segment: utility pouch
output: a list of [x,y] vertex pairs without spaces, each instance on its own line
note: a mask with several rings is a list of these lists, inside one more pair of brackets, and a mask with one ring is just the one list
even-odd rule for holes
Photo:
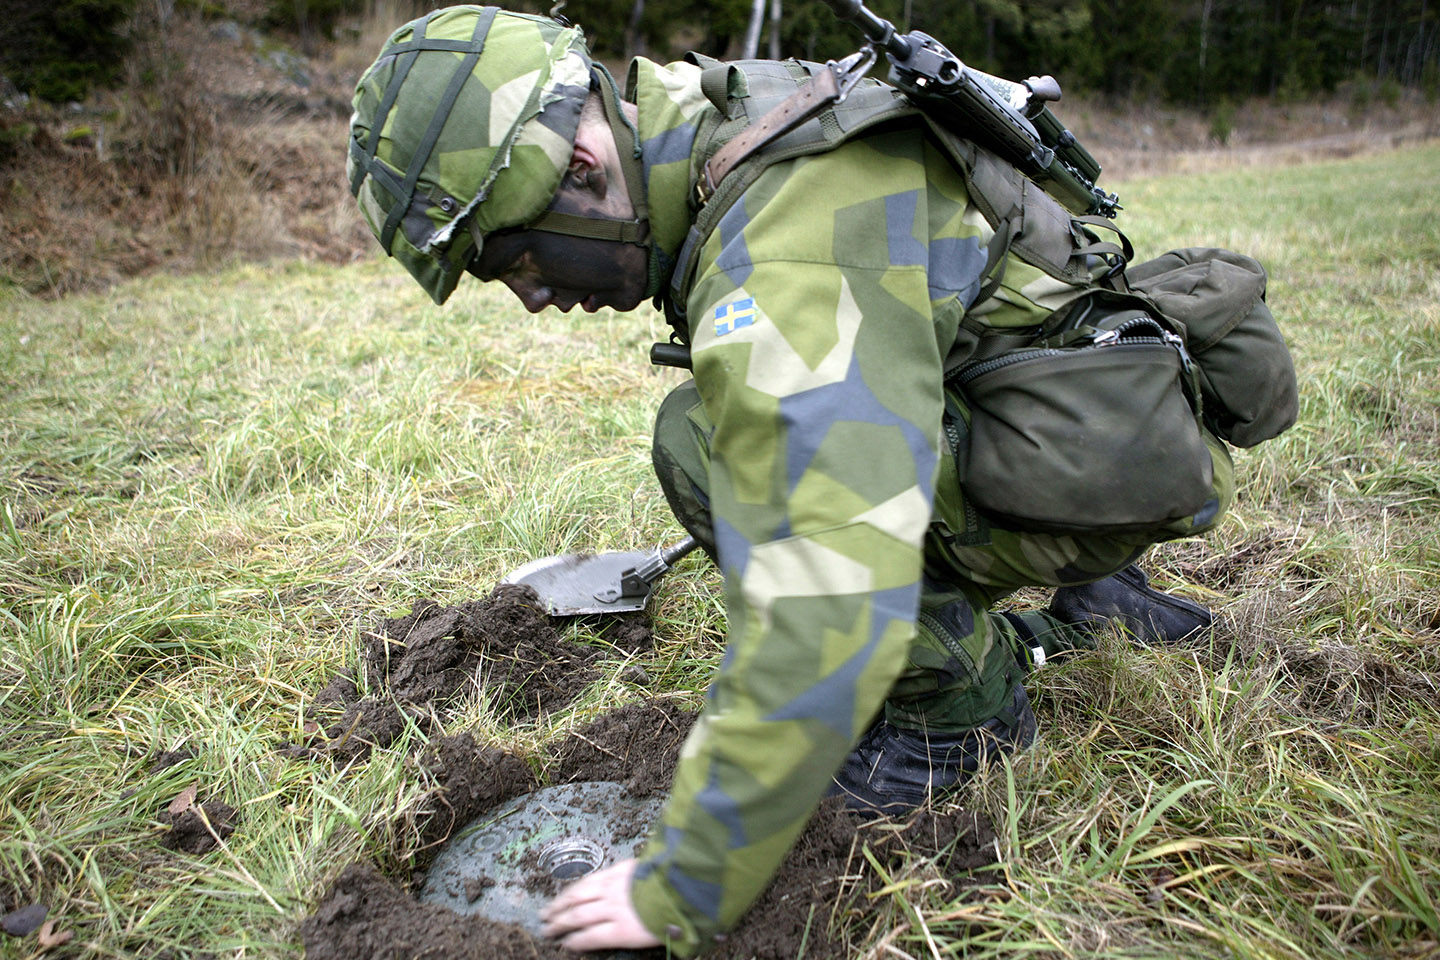
[[969,417],[958,424],[950,413],[945,424],[956,454],[958,475],[966,497],[996,527],[1060,534],[1141,532],[1196,514],[1211,497],[1212,461],[1202,433],[1198,373],[1178,329],[1146,308],[1143,299],[1095,288],[1049,319],[1036,343],[960,367],[945,385]]
[[1252,258],[1223,249],[1188,247],[1127,268],[1126,276],[1131,289],[1150,298],[1162,314],[1184,325],[1187,345],[1198,366],[1205,407],[1205,422],[1214,434],[1237,446],[1250,447],[1275,436],[1292,426],[1298,414],[1297,382],[1291,356],[1265,300],[1266,275],[1262,266]]

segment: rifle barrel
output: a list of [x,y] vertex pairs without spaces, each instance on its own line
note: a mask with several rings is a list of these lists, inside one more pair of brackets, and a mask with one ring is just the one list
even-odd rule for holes
[[921,33],[898,35],[894,25],[866,8],[863,0],[823,0],[839,19],[856,24],[872,46],[886,53],[891,63],[889,82],[918,103],[928,104],[942,118],[942,122],[1001,155],[1072,211],[1113,216],[1118,208],[1117,197],[1094,187],[1101,167],[1044,106],[1046,100],[1058,99],[1058,87],[1051,78],[1044,88],[1046,95],[1035,98],[1038,109],[1028,110],[1034,87],[1012,103],[1012,94],[1019,85],[969,69],[939,42]]
[[894,25],[875,14],[863,5],[863,0],[823,0],[838,18],[855,23],[870,41],[878,46],[893,59],[902,62],[908,59],[912,52],[910,42],[896,32]]

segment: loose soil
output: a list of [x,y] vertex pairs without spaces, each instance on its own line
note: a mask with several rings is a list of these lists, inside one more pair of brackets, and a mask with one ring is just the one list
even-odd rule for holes
[[427,867],[443,843],[455,832],[486,811],[520,795],[531,792],[539,785],[533,770],[525,760],[495,747],[480,747],[467,732],[438,739],[425,748],[420,764],[433,780],[433,786],[409,816],[414,825],[415,849],[406,851],[397,867],[403,872],[418,872]]
[[[501,584],[485,599],[447,607],[422,599],[407,616],[382,621],[367,634],[362,663],[370,694],[363,697],[354,674],[339,673],[315,696],[307,711],[308,742],[283,748],[293,757],[328,755],[343,762],[364,759],[373,749],[389,747],[403,734],[407,720],[428,733],[435,709],[470,691],[483,693],[497,716],[519,722],[566,706],[599,676],[593,666],[604,654],[603,649],[565,642],[529,587]],[[642,617],[631,617],[606,632],[606,639],[621,652],[639,652],[652,644],[654,635]]]
[[208,853],[234,832],[239,813],[236,809],[222,802],[213,800],[202,804],[192,805],[177,813],[162,810],[158,820],[169,825],[169,830],[161,837],[160,842],[163,847],[195,855]]
[[[194,855],[207,854],[233,833],[241,816],[237,809],[217,799],[199,797],[199,784],[193,784],[155,814],[155,820],[169,828],[159,839],[161,847]],[[150,757],[150,771],[152,775],[195,759],[198,755],[189,747],[181,747],[175,750],[158,752]]]
[[[355,956],[401,959],[423,955],[492,960],[511,958],[567,958],[575,956],[516,927],[416,901],[407,883],[433,858],[434,851],[453,831],[488,810],[541,785],[527,762],[495,747],[483,748],[464,733],[435,740],[423,752],[420,765],[435,779],[435,787],[412,814],[418,839],[415,850],[395,864],[354,863],[344,868],[301,929],[307,960],[346,960]],[[969,884],[971,872],[995,862],[995,833],[985,816],[964,811],[922,810],[903,822],[863,822],[830,800],[813,816],[772,883],[738,926],[708,956],[719,958],[794,958],[804,949],[806,957],[850,956],[851,941],[875,923],[888,898],[867,898],[884,883],[859,852],[866,845],[888,873],[921,870],[957,885]],[[635,797],[657,796],[667,791],[694,716],[672,702],[657,700],[620,707],[595,718],[546,749],[546,783],[618,780]],[[447,633],[437,612],[425,607],[402,629],[428,638],[425,648]],[[656,960],[665,952],[655,950],[621,955]],[[487,675],[503,683],[511,674],[500,670]]]

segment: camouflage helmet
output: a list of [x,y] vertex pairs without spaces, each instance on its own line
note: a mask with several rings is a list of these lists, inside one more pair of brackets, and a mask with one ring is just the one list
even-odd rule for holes
[[581,111],[590,86],[591,61],[581,30],[550,19],[477,6],[457,6],[438,10],[396,29],[358,83],[353,102],[347,170],[352,191],[369,226],[388,254],[400,260],[438,305],[448,299],[487,232],[528,223],[549,205],[569,164]]

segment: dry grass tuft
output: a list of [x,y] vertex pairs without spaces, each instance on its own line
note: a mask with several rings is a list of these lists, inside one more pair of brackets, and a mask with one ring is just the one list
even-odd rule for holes
[[220,32],[198,19],[175,14],[164,25],[140,23],[136,28],[146,37],[127,64],[128,85],[74,111],[34,103],[18,111],[0,111],[0,125],[34,131],[16,139],[0,177],[0,281],[51,298],[79,290],[101,289],[153,270],[211,270],[235,263],[299,257],[337,263],[357,259],[374,243],[358,217],[345,184],[343,148],[351,78],[325,66],[300,68],[301,59],[255,34]]

